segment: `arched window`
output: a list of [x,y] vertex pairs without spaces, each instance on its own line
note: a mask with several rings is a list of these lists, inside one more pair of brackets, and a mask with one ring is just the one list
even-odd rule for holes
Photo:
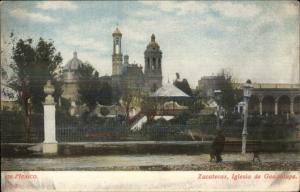
[[119,54],[120,52],[120,47],[119,40],[117,37],[115,40],[115,48],[116,54]]
[[153,58],[152,65],[152,69],[156,69],[156,58]]
[[155,65],[153,63],[151,66],[151,70],[154,70],[155,69]]
[[117,43],[116,48],[116,54],[119,54],[119,45]]

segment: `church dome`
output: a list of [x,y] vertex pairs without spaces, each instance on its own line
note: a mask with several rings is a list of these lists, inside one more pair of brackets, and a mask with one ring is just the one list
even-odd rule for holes
[[113,33],[112,35],[115,36],[122,36],[122,34],[118,28],[118,26]]
[[151,48],[158,49],[160,48],[159,44],[155,41],[155,36],[153,33],[151,36],[151,40],[149,44],[148,43],[147,48]]
[[84,64],[83,63],[79,58],[78,60],[77,53],[78,52],[74,51],[73,56],[73,57],[70,61],[66,62],[68,63],[66,64],[64,69],[69,71],[73,71],[78,69],[80,65]]

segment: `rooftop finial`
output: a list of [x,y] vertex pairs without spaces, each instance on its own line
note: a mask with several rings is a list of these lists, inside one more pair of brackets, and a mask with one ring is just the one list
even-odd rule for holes
[[122,36],[122,34],[119,29],[118,26],[117,24],[117,26],[114,32],[113,33],[113,37],[114,35],[121,36]]

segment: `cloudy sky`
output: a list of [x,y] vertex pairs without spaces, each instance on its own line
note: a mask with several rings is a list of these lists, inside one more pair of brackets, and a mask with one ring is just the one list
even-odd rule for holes
[[[32,38],[36,40],[40,37],[54,40],[57,50],[61,52],[65,63],[72,58],[72,53],[76,49],[81,60],[88,61],[103,75],[111,73],[112,38],[111,34],[117,25],[123,34],[122,43],[123,53],[129,55],[131,61],[144,65],[143,53],[150,39],[153,32],[163,52],[162,64],[164,81],[175,79],[175,72],[179,72],[183,78],[187,78],[194,88],[202,76],[215,74],[223,68],[230,70],[237,81],[244,81],[249,78],[255,82],[272,83],[298,83],[299,79],[299,4],[295,1],[267,1],[219,2],[204,1],[200,2],[188,1],[161,1],[157,2],[145,1],[117,2],[99,1],[59,1],[49,2],[45,1],[19,2],[14,1],[1,3],[1,44],[4,48],[10,32],[14,32],[18,38]],[[8,47],[4,54],[9,55]]]

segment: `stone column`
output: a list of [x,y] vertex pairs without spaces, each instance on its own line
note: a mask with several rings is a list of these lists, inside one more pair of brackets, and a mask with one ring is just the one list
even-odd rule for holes
[[294,115],[294,97],[290,97],[290,114]]
[[48,80],[46,85],[44,87],[44,91],[46,94],[45,102],[43,103],[44,107],[44,133],[43,152],[45,154],[56,154],[58,150],[58,148],[56,138],[55,116],[55,104],[54,99],[52,95],[54,91],[54,87],[52,85],[50,80]]
[[279,97],[276,97],[275,100],[275,115],[278,115],[278,105]]

